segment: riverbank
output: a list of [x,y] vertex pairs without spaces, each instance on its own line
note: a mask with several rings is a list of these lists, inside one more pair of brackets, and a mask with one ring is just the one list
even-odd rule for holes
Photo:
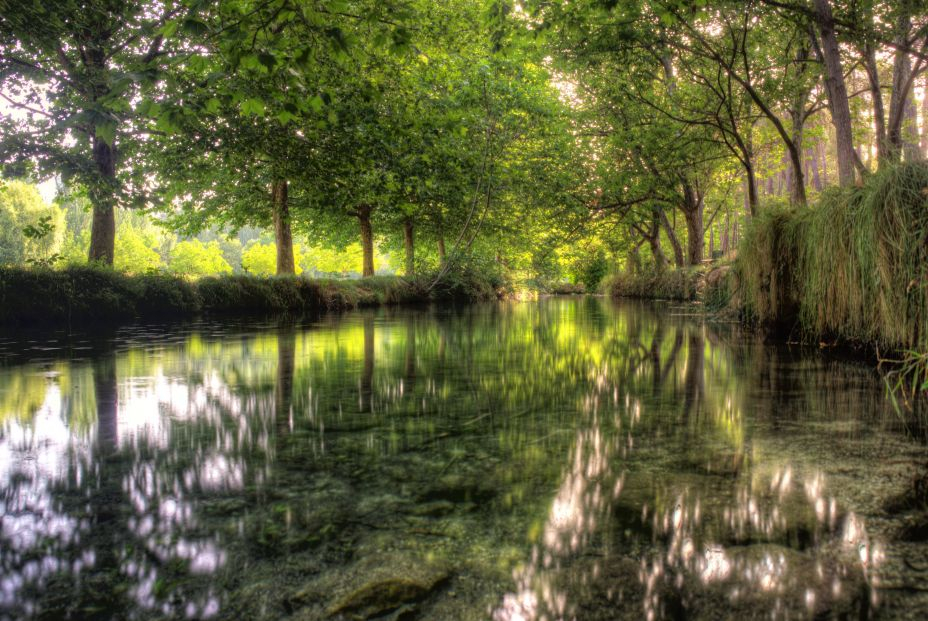
[[114,270],[95,267],[70,267],[62,270],[13,268],[0,268],[0,325],[69,324],[73,322],[112,321],[190,316],[202,314],[239,314],[296,313],[334,311],[381,305],[500,299],[511,294],[511,287],[502,279],[460,267],[448,271],[439,283],[433,287],[434,275],[411,279],[395,276],[351,280],[311,279],[296,276],[266,277],[244,276],[221,276],[190,280],[166,274],[127,275]]
[[603,287],[605,292],[612,297],[620,297],[642,299],[664,299],[678,301],[696,301],[700,296],[702,283],[705,277],[705,269],[701,267],[653,272],[641,272],[634,274],[618,273],[610,277]]
[[730,265],[665,272],[659,276],[645,274],[634,277],[622,276],[615,279],[609,291],[615,296],[650,297],[703,301],[709,309],[733,312],[749,323],[771,327],[810,341],[841,342],[884,352],[928,352],[928,276],[928,164],[908,162],[871,175],[861,187],[829,188],[812,207],[766,206],[747,226],[735,260]]

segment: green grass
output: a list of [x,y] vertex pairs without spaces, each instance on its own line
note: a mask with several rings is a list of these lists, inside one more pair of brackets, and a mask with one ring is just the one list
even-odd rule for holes
[[212,313],[241,314],[297,313],[347,309],[364,306],[458,300],[463,301],[493,299],[506,294],[505,283],[493,275],[484,275],[463,266],[450,270],[439,284],[429,289],[434,276],[426,276],[413,280],[397,277],[376,277],[357,280],[312,280],[296,276],[288,277],[219,276],[192,281],[165,274],[131,276],[109,269],[84,266],[58,270],[35,268],[0,267],[0,324],[48,324],[99,321],[126,321],[138,318],[160,318]]
[[748,316],[760,322],[791,323],[808,336],[836,338],[894,351],[928,351],[928,335],[925,324],[928,314],[928,164],[910,163],[887,169],[871,176],[862,187],[834,189],[825,192],[815,206],[806,209],[765,209],[749,227],[739,249],[736,267],[741,302]]

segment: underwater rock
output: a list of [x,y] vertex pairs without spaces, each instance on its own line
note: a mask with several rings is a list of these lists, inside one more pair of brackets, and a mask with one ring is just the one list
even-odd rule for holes
[[331,572],[313,581],[289,599],[291,608],[301,608],[295,618],[307,621],[314,619],[356,619],[365,620],[395,612],[394,618],[408,618],[416,613],[418,603],[423,602],[448,580],[450,573],[447,565],[429,560],[412,553],[377,554],[365,558],[345,569]]

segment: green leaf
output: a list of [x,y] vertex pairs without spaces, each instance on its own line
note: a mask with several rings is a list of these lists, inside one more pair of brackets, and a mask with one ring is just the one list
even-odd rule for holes
[[186,18],[183,23],[183,31],[187,34],[196,37],[205,35],[210,31],[206,23],[196,18]]
[[95,126],[94,131],[96,137],[102,140],[108,145],[112,146],[115,140],[116,126],[116,122],[103,122],[105,123],[100,123]]
[[241,112],[246,115],[263,116],[265,112],[265,104],[263,100],[256,98],[249,98],[242,103]]
[[260,53],[258,56],[258,61],[269,71],[275,67],[277,63],[276,58],[272,54],[266,53]]
[[179,26],[179,22],[176,20],[172,20],[165,23],[160,30],[160,34],[165,38],[169,38],[173,37],[177,30]]

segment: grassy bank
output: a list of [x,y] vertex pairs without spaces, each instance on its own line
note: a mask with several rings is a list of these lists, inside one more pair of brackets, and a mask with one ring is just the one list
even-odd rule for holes
[[899,165],[871,176],[862,187],[835,189],[825,192],[815,206],[805,209],[772,209],[763,211],[746,231],[735,266],[739,300],[747,317],[759,322],[793,326],[806,335],[818,338],[832,338],[874,346],[884,351],[928,352],[928,173],[928,164]]
[[617,273],[611,276],[604,284],[605,293],[613,297],[623,297],[657,299],[667,299],[679,301],[692,301],[696,299],[706,271],[701,267],[684,269],[666,270],[662,272],[645,271],[638,274]]
[[15,268],[0,268],[0,324],[9,325],[98,321],[127,321],[138,318],[153,319],[211,313],[238,314],[297,313],[347,309],[365,306],[436,301],[471,301],[495,299],[508,293],[507,285],[497,276],[483,274],[461,267],[449,271],[438,284],[430,288],[434,279],[426,275],[416,279],[396,277],[378,277],[355,280],[312,280],[296,276],[267,278],[247,276],[208,277],[193,281],[165,274],[130,276],[113,270],[94,267],[74,267],[61,270]]

